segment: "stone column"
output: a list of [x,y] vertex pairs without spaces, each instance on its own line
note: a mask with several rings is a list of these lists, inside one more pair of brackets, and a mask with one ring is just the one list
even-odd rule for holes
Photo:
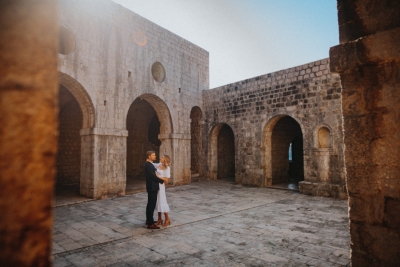
[[356,0],[338,0],[340,45],[330,48],[331,71],[340,73],[343,88],[342,97],[342,104],[344,123],[344,136],[347,184],[349,196],[349,210],[351,245],[351,262],[353,267],[362,266],[400,266],[400,119],[400,1]]
[[160,147],[160,155],[166,154],[171,156],[171,176],[173,185],[178,185],[190,183],[191,179],[190,162],[190,134],[181,134],[175,133],[173,134],[160,134],[158,138],[162,141],[162,145]]
[[207,162],[207,159],[203,156],[205,155],[204,151],[203,142],[203,133],[205,126],[205,121],[203,120],[201,120],[198,122],[199,126],[199,161],[200,161],[198,165],[199,167],[199,176],[202,177],[206,175],[204,169],[204,165],[201,163],[203,162]]
[[98,171],[95,164],[95,160],[96,156],[95,157],[94,149],[95,139],[93,134],[90,134],[90,128],[80,130],[81,140],[81,160],[80,183],[80,194],[87,197],[91,198],[95,198],[95,192],[94,194],[95,184],[95,174]]
[[121,196],[125,195],[126,181],[126,139],[129,131],[116,129],[97,128],[81,129],[82,150],[81,159],[82,163],[81,176],[81,187],[80,191],[82,195],[96,199],[102,199],[111,196]]
[[53,192],[55,169],[55,160],[57,148],[57,105],[58,83],[57,61],[58,55],[58,8],[57,1],[47,0],[19,0],[17,1],[0,1],[0,138],[0,266],[51,266],[51,245]]
[[325,183],[329,183],[331,182],[331,178],[329,173],[330,171],[330,149],[328,148],[319,148],[314,150],[315,162],[316,162],[318,174],[319,174],[320,182]]

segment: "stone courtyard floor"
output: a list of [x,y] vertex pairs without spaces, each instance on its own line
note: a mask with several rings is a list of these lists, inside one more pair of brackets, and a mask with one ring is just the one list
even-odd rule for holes
[[145,226],[145,208],[148,194],[142,192],[121,197],[58,207],[54,209],[55,219],[54,224],[53,247],[54,266],[221,266],[349,266],[349,238],[346,200],[306,196],[293,191],[265,188],[249,187],[221,181],[203,181],[187,185],[167,188],[167,197],[171,210],[170,214],[172,225],[159,230],[148,230]]

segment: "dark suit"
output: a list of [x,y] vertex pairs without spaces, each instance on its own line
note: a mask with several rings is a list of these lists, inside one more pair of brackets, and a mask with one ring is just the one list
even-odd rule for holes
[[156,206],[158,190],[159,190],[159,183],[163,184],[165,182],[164,181],[156,176],[155,171],[156,173],[156,169],[154,166],[151,162],[146,162],[145,167],[146,184],[146,188],[148,195],[148,202],[146,208],[146,217],[148,225],[150,225],[154,224],[153,214]]

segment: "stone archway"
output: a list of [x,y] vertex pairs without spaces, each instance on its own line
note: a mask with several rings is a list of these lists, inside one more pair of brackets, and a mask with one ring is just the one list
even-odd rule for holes
[[90,150],[90,145],[83,141],[85,137],[80,135],[81,129],[94,128],[94,108],[89,96],[83,86],[69,75],[63,73],[59,73],[59,93],[58,97],[59,109],[59,129],[58,150],[56,164],[57,171],[56,180],[56,188],[55,192],[57,205],[66,203],[70,197],[82,194],[81,184],[86,184],[91,178],[87,175],[90,171],[88,165],[84,164],[85,152]]
[[156,151],[158,161],[160,154],[166,154],[172,156],[171,140],[169,138],[172,132],[172,126],[170,113],[168,107],[161,99],[154,95],[148,94],[144,94],[134,100],[129,108],[126,119],[126,126],[128,131],[127,144],[126,169],[126,193],[134,192],[145,188],[145,179],[144,172],[145,156],[147,151],[152,150]]
[[[263,150],[264,157],[263,161],[264,171],[264,186],[270,186],[278,184],[293,183],[297,184],[300,181],[304,180],[303,138],[301,126],[296,120],[289,116],[285,115],[278,115],[270,120],[265,127],[263,133],[264,137]],[[289,148],[291,151],[291,158],[289,158]]]
[[86,91],[84,87],[72,77],[64,73],[59,72],[59,84],[65,87],[73,96],[78,103],[82,111],[83,119],[82,129],[91,128],[95,127],[95,112],[94,106],[89,95]]
[[200,175],[202,168],[202,160],[201,155],[202,147],[201,128],[202,110],[196,106],[192,108],[190,115],[191,122],[190,126],[191,144],[191,174],[192,178]]
[[220,179],[232,181],[235,181],[235,145],[234,134],[232,128],[228,125],[224,123],[220,123],[215,126],[211,131],[210,138],[209,156],[210,176],[211,179]]

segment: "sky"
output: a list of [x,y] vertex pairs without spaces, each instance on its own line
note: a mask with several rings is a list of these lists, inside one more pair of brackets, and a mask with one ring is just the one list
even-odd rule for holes
[[339,44],[338,24],[336,0],[112,0],[130,10],[208,51],[210,68],[210,89],[227,84],[292,67],[329,57],[329,48]]

